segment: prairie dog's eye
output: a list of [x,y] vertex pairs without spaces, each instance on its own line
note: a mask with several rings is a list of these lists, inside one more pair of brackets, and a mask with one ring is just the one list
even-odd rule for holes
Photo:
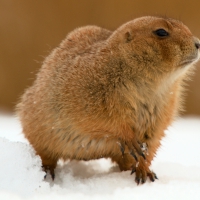
[[159,30],[154,31],[154,35],[155,34],[160,37],[165,37],[169,35],[169,34],[166,30],[162,29],[157,29]]

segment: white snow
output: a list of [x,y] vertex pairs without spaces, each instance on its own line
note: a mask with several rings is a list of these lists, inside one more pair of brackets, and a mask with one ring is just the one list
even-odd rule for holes
[[49,176],[44,180],[45,173],[41,170],[41,161],[39,157],[35,155],[34,151],[29,144],[23,137],[21,133],[21,128],[19,122],[14,116],[4,115],[0,115],[0,199],[5,200],[9,199],[16,200],[28,199],[33,200],[69,199],[96,200],[104,199],[108,200],[117,199],[121,200],[126,199],[136,200],[139,199],[157,200],[155,199],[180,200],[189,199],[196,200],[200,200],[200,118],[196,117],[191,117],[180,119],[176,122],[166,132],[166,136],[162,142],[162,146],[159,150],[157,155],[152,164],[152,168],[158,176],[159,180],[153,183],[149,181],[143,185],[137,186],[134,180],[134,174],[130,176],[130,172],[120,172],[117,166],[109,160],[103,159],[87,162],[81,162],[73,161],[64,164],[60,162],[55,172],[56,176],[54,183]]

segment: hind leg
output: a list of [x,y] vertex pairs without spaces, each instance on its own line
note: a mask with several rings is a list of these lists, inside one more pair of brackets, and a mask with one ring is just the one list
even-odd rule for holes
[[136,162],[134,158],[128,153],[123,154],[125,155],[117,155],[112,157],[112,161],[116,162],[119,166],[120,170],[123,171],[132,170],[134,164],[135,166],[136,164]]

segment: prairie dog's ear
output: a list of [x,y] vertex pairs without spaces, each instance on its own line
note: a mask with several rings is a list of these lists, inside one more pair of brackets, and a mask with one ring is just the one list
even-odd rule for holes
[[128,30],[125,34],[125,40],[127,43],[131,41],[133,38],[133,36],[131,32],[129,31]]

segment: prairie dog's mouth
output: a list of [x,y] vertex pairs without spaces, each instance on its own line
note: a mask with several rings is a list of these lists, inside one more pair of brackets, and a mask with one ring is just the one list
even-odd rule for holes
[[196,62],[199,60],[200,56],[199,54],[200,54],[198,50],[196,53],[195,51],[195,54],[189,57],[180,63],[180,66],[184,66],[183,67]]
[[196,59],[192,59],[194,60],[188,60],[181,62],[182,63],[179,65],[184,66],[191,64],[196,61],[198,60]]

